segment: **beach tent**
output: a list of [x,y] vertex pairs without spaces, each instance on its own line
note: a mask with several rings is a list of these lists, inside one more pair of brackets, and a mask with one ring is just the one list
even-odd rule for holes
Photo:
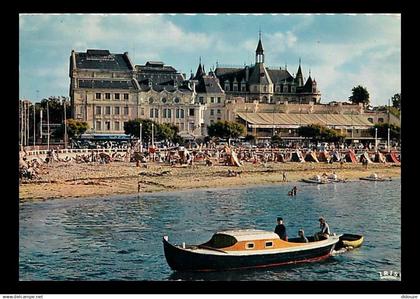
[[386,158],[385,157],[382,153],[378,151],[375,155],[374,161],[378,163],[384,163],[386,162]]
[[400,163],[400,162],[397,157],[396,152],[391,152],[387,154],[386,153],[386,158],[387,162],[396,163]]
[[346,162],[357,163],[357,159],[353,150],[350,150],[346,153],[345,158]]
[[331,158],[333,162],[336,162],[341,161],[342,157],[340,153],[337,151],[335,151],[332,153],[332,157]]
[[305,162],[305,161],[302,154],[299,150],[294,151],[296,152],[292,152],[291,161],[294,162]]
[[331,158],[327,151],[322,151],[318,153],[318,157],[317,157],[319,162],[328,162],[330,159]]
[[360,157],[360,162],[363,162],[363,160],[367,160],[369,162],[367,163],[372,163],[372,161],[369,156],[368,152],[365,151]]
[[286,162],[285,159],[284,155],[282,153],[278,153],[276,156],[276,161],[279,162],[285,163]]
[[318,163],[319,161],[316,156],[314,152],[308,152],[305,156],[305,161],[310,162],[314,162]]
[[233,151],[231,151],[230,159],[230,163],[233,167],[234,166],[240,167],[241,165],[241,164],[235,152]]

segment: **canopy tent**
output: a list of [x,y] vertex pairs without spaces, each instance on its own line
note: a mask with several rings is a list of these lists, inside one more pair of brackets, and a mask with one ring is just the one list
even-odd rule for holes
[[308,152],[305,156],[305,161],[310,162],[314,162],[319,163],[319,162],[314,152]]
[[330,158],[330,157],[329,153],[325,151],[322,151],[318,153],[318,157],[317,157],[319,162],[329,162]]
[[400,163],[400,162],[397,157],[396,152],[391,152],[387,154],[386,153],[386,158],[387,162],[396,163]]
[[360,129],[368,129],[372,127],[372,123],[368,121],[367,116],[361,115],[336,114],[318,113],[309,114],[289,113],[284,113],[254,112],[250,113],[238,112],[237,116],[247,122],[248,126],[252,128],[300,128],[298,127],[314,124],[319,124],[338,129],[344,128],[345,129],[349,128]]
[[374,161],[378,163],[384,163],[386,162],[386,158],[385,157],[382,153],[378,151],[375,155]]
[[294,162],[305,162],[304,158],[302,154],[299,150],[294,151],[296,152],[292,152],[291,161]]
[[367,163],[372,163],[372,161],[369,156],[368,152],[365,151],[360,157],[360,162],[363,162],[363,160],[367,160],[369,162]]
[[350,150],[346,153],[345,158],[346,162],[357,163],[357,159],[354,152],[351,150]]

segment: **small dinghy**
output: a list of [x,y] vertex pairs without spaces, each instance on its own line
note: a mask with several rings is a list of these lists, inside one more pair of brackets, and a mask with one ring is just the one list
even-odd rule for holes
[[209,241],[199,245],[187,245],[183,243],[179,245],[169,243],[168,236],[163,236],[163,242],[165,257],[172,270],[183,271],[214,271],[272,267],[290,264],[319,261],[328,258],[332,253],[339,239],[339,235],[333,235],[326,239],[317,241],[310,237],[308,243],[302,243],[294,239],[287,241],[281,240],[276,233],[268,231],[251,229],[243,230],[231,230],[216,232]]
[[350,250],[362,246],[363,240],[364,242],[364,238],[362,235],[350,234],[344,234],[340,236],[339,241],[335,247],[336,252],[337,251],[344,248],[348,250]]
[[328,181],[326,180],[324,180],[320,177],[322,176],[317,175],[311,178],[306,179],[302,179],[301,181],[307,183],[324,184],[328,183]]

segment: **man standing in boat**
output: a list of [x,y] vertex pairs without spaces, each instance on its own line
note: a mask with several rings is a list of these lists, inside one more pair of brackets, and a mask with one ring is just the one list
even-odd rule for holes
[[321,217],[319,218],[320,226],[321,231],[315,234],[315,238],[316,240],[320,240],[321,238],[325,239],[329,237],[330,233],[330,229],[329,226],[324,217]]
[[285,226],[283,223],[283,218],[279,217],[277,217],[277,224],[274,232],[279,235],[280,239],[287,241],[288,239],[286,231],[286,227]]

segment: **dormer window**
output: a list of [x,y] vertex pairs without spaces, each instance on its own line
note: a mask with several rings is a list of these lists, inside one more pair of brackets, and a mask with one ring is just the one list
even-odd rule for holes
[[226,80],[224,86],[225,91],[229,91],[230,87],[230,84],[228,80]]

